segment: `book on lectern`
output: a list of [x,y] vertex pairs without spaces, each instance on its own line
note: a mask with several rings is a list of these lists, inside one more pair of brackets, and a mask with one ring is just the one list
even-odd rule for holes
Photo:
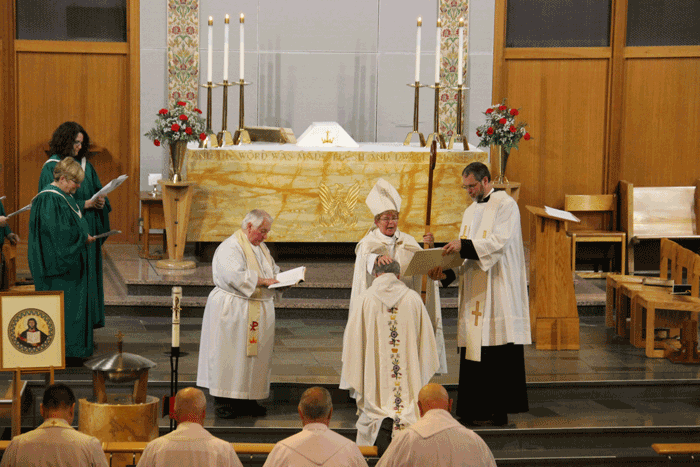
[[278,288],[292,286],[304,281],[305,277],[306,267],[302,266],[287,271],[281,272],[275,277],[279,282],[271,285],[267,288]]

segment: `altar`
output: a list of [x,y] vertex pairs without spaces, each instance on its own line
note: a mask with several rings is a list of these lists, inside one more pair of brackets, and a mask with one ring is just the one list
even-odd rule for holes
[[[356,148],[301,148],[293,144],[254,143],[240,146],[210,149],[187,149],[186,180],[195,183],[187,241],[221,242],[239,229],[246,213],[255,208],[265,209],[275,220],[267,242],[357,242],[373,223],[373,217],[365,203],[366,196],[379,178],[384,178],[395,186],[403,199],[398,228],[420,240],[424,232],[430,155],[430,149],[396,143],[365,143]],[[461,186],[461,172],[467,164],[477,161],[486,163],[488,154],[471,146],[468,150],[438,150],[433,182],[431,229],[439,242],[456,238],[464,210],[471,201]]]

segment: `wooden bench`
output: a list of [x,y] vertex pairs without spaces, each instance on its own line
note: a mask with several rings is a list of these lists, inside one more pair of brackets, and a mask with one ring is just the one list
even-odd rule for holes
[[627,252],[628,270],[631,275],[634,271],[634,247],[643,240],[651,240],[665,238],[677,239],[692,238],[700,239],[700,180],[696,181],[695,186],[649,187],[636,187],[624,180],[619,183],[618,189],[620,230],[626,233],[627,239]]

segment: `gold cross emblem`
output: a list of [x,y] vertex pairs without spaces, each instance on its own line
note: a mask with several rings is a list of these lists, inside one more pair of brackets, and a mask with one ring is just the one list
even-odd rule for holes
[[474,325],[477,326],[478,326],[478,321],[479,317],[483,315],[483,313],[479,312],[479,306],[480,302],[477,301],[476,304],[476,308],[473,312],[472,310],[472,315],[475,315],[475,321]]

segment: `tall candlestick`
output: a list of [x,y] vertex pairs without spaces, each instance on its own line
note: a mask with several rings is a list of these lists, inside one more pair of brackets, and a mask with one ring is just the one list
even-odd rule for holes
[[418,17],[417,22],[416,46],[416,52],[415,75],[415,82],[420,82],[420,61],[421,39],[421,29],[422,21],[421,17]]
[[225,15],[224,44],[224,57],[223,80],[228,82],[229,55],[229,22],[230,18],[228,14]]
[[440,83],[441,54],[441,20],[439,19],[437,20],[436,43],[436,48],[435,71],[435,83]]
[[207,74],[207,81],[212,83],[212,70],[213,48],[213,20],[212,16],[209,16],[208,21],[208,46],[207,57],[208,61]]
[[182,288],[180,287],[172,287],[172,298],[173,302],[172,309],[172,347],[180,347],[180,312],[181,308]]
[[460,17],[459,22],[459,42],[458,48],[459,46],[458,59],[458,80],[457,84],[462,86],[463,82],[463,63],[464,33],[464,19]]
[[240,15],[240,54],[239,58],[240,80],[243,81],[244,79],[244,24],[245,18],[243,12]]

